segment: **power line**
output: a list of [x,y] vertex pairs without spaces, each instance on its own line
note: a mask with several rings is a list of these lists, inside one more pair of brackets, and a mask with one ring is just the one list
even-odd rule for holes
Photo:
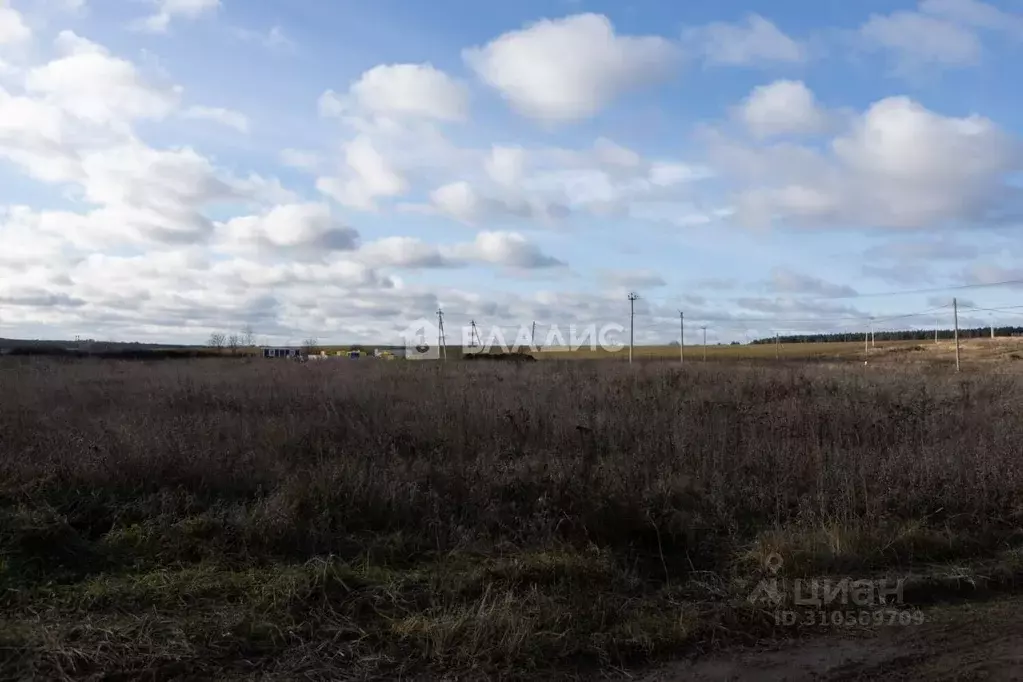
[[[974,289],[991,288],[1006,286],[1023,286],[1023,279],[985,283],[977,283],[929,288],[869,292],[840,295],[810,296],[791,295],[801,301],[813,301],[846,300],[932,293],[940,293]],[[693,294],[689,295],[680,295],[646,296],[647,300],[676,300],[680,298],[712,299],[719,298],[736,298],[736,296],[708,296],[701,294]]]

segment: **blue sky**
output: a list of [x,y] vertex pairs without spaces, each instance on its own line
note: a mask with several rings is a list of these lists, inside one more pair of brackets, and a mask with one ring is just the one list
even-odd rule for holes
[[453,326],[469,322],[508,330],[535,320],[543,327],[627,322],[629,290],[640,293],[637,338],[644,343],[673,339],[679,308],[721,342],[790,331],[862,328],[866,319],[921,313],[886,325],[929,327],[955,294],[965,301],[964,323],[1019,322],[1014,285],[961,288],[1023,279],[1018,242],[1022,120],[1013,70],[1023,47],[1023,5],[1008,1],[688,3],[563,0],[480,6],[466,1],[361,3],[303,0],[0,0],[0,238],[0,335],[186,341],[251,327],[263,341],[391,341],[408,322],[444,307]]

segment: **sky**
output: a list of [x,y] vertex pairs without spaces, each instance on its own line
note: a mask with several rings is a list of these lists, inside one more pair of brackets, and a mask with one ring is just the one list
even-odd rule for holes
[[465,0],[244,0],[0,0],[0,337],[204,343],[212,333],[251,329],[261,343],[401,343],[403,329],[442,310],[452,342],[471,324],[508,335],[535,322],[541,331],[630,323],[629,292],[635,292],[635,342],[664,343],[678,338],[680,310],[686,317],[686,342],[727,342],[796,332],[951,326],[955,296],[962,325],[1023,324],[1023,245],[1017,235],[1023,211],[1023,96],[1014,67],[1023,55],[1023,0],[815,1],[685,3],[664,1],[530,0],[487,7]]

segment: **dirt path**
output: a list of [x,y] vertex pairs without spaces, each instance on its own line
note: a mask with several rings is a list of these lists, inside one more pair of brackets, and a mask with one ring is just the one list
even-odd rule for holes
[[710,658],[673,664],[642,678],[640,682],[744,682],[888,680],[985,680],[997,682],[1023,679],[1023,596],[991,602],[933,608],[926,612],[926,621],[921,625],[887,627],[848,633],[833,633],[814,638],[770,643],[754,649],[736,649]]

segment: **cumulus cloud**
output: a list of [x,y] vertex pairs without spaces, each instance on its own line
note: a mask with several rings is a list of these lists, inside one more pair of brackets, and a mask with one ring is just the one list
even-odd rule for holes
[[457,258],[515,268],[529,269],[553,267],[563,267],[565,263],[544,253],[522,235],[514,232],[485,231],[478,234],[472,243],[454,246],[450,252]]
[[527,152],[521,147],[493,146],[484,163],[484,169],[491,180],[503,186],[513,187],[521,180],[525,172],[527,160]]
[[473,225],[489,219],[497,219],[503,217],[515,217],[532,220],[547,221],[555,220],[566,216],[569,210],[563,205],[517,194],[510,194],[503,196],[484,196],[468,182],[463,180],[444,185],[430,192],[430,209],[466,224]]
[[32,32],[25,22],[21,14],[5,3],[0,6],[0,48],[10,45],[18,45],[26,43],[32,39]]
[[[412,319],[438,306],[437,295],[424,287],[408,290],[400,279],[381,270],[479,265],[517,270],[560,267],[562,263],[516,232],[487,231],[459,244],[435,245],[410,237],[388,238],[360,246],[358,234],[327,203],[298,199],[275,179],[229,171],[192,147],[155,148],[139,138],[136,123],[180,115],[231,121],[219,111],[180,108],[180,88],[152,83],[138,66],[69,31],[60,35],[54,60],[31,67],[0,91],[0,157],[27,175],[66,193],[69,209],[0,208],[0,235],[7,247],[0,255],[5,335],[67,336],[70,332],[99,337],[194,342],[216,329],[229,331],[251,323],[260,335],[281,340],[310,334],[322,336],[341,330],[377,342],[392,332],[396,321]],[[342,147],[341,192],[356,204],[405,192],[407,169],[444,163],[445,148],[421,146],[401,166],[390,163],[392,152],[406,141],[357,135]],[[510,182],[514,175],[514,158],[495,154],[494,176]],[[396,114],[387,99],[368,99],[382,117],[414,118],[418,112]],[[316,154],[294,150],[284,156],[296,164],[312,167]],[[459,292],[445,289],[446,300],[492,310]],[[485,152],[464,150],[483,174]]]
[[821,132],[826,128],[828,121],[827,113],[818,105],[812,92],[802,81],[779,80],[770,84],[756,87],[737,112],[740,119],[753,135],[761,137],[792,133],[797,134],[812,134]]
[[105,47],[65,30],[57,36],[55,58],[25,71],[20,95],[0,87],[0,158],[6,158],[33,179],[65,187],[69,197],[87,205],[81,213],[45,211],[39,213],[39,229],[53,231],[81,250],[131,244],[189,243],[208,239],[214,227],[204,210],[221,203],[250,204],[286,200],[291,195],[276,182],[254,175],[240,178],[215,166],[208,158],[191,148],[155,149],[142,142],[133,131],[137,120],[159,120],[178,110],[181,87],[152,84],[133,63],[110,53]]
[[717,168],[737,186],[736,201],[737,217],[749,223],[764,224],[779,220],[797,224],[908,228],[996,221],[1019,214],[1019,194],[1006,181],[1006,175],[1018,169],[1022,159],[1019,143],[987,118],[976,115],[959,118],[942,116],[905,97],[891,97],[877,102],[856,118],[823,149],[788,143],[754,147],[716,133],[710,135],[710,154]]
[[214,122],[234,129],[241,133],[245,133],[249,132],[249,119],[243,114],[233,110],[223,108],[202,106],[191,106],[183,112],[184,117],[196,120],[202,120]]
[[483,46],[470,48],[463,52],[463,58],[482,81],[499,92],[520,114],[543,121],[561,122],[585,119],[596,114],[628,91],[661,81],[669,76],[679,60],[679,51],[672,42],[657,36],[619,36],[607,16],[593,14],[579,14],[556,20],[543,20],[500,36]]
[[205,14],[212,13],[221,7],[221,0],[151,0],[156,7],[156,13],[132,23],[131,27],[138,30],[156,33],[162,33],[167,31],[172,21],[177,18],[189,20],[194,20]]
[[76,118],[90,123],[107,125],[127,122],[134,119],[159,119],[165,117],[178,105],[181,87],[160,88],[149,84],[131,62],[114,56],[104,47],[77,35],[71,31],[62,31],[54,42],[60,57],[28,72],[24,84],[26,92]]
[[339,175],[334,177],[321,177],[317,182],[318,189],[342,204],[354,208],[365,210],[375,210],[377,199],[399,196],[408,190],[408,182],[401,172],[379,151],[371,138],[365,135],[360,135],[344,145],[343,164]]
[[576,149],[507,147],[495,146],[488,151],[475,154],[475,165],[466,169],[478,171],[469,179],[458,179],[435,188],[429,195],[429,205],[417,209],[447,216],[463,223],[474,225],[497,219],[527,220],[542,225],[551,225],[578,213],[594,215],[627,215],[631,212],[643,213],[639,207],[648,202],[655,202],[684,193],[692,184],[708,177],[709,170],[694,164],[647,159],[633,151],[605,138],[598,138],[590,148]]
[[365,72],[349,89],[347,95],[341,96],[329,90],[321,97],[320,110],[324,115],[341,115],[425,118],[443,121],[460,121],[466,118],[468,110],[468,91],[464,85],[429,64],[393,64],[377,66]]
[[543,253],[541,249],[522,235],[514,232],[494,231],[485,231],[478,234],[473,241],[451,245],[431,245],[413,237],[390,237],[365,244],[356,255],[360,261],[374,267],[419,268],[441,268],[460,267],[473,264],[488,264],[517,269],[539,269],[565,266],[564,262]]
[[414,268],[441,268],[455,266],[454,261],[437,246],[429,244],[417,238],[396,236],[381,239],[365,244],[359,251],[358,255],[361,260],[369,265],[379,267]]
[[319,111],[322,116],[339,119],[354,135],[342,144],[342,157],[334,173],[318,177],[317,186],[321,192],[346,206],[362,210],[376,210],[378,200],[400,196],[409,190],[408,169],[443,164],[451,146],[433,124],[465,120],[468,113],[468,95],[465,86],[428,64],[379,65],[367,71],[342,95],[327,90],[319,99]]
[[791,64],[805,61],[808,57],[806,48],[783,32],[773,23],[757,14],[749,14],[742,21],[734,23],[715,22],[701,27],[687,29],[683,35],[683,41],[704,57],[705,62],[712,65],[733,66],[752,66],[773,63]]
[[235,217],[219,226],[222,233],[222,248],[229,250],[254,251],[273,256],[308,257],[317,258],[335,251],[347,251],[356,248],[359,236],[357,231],[337,220],[326,203],[307,203],[276,206],[262,215]]

